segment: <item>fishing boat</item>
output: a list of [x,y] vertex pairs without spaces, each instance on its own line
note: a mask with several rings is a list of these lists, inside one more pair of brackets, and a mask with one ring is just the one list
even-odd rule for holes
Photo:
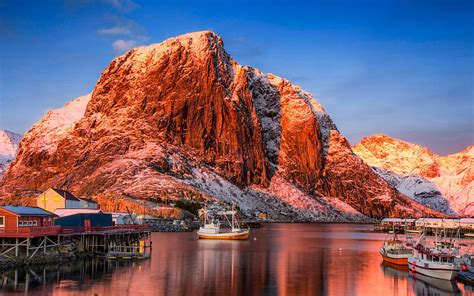
[[[232,211],[228,211],[221,213],[229,223],[231,227],[230,230],[222,230],[221,225],[219,221],[209,221],[207,213],[206,207],[204,211],[205,222],[203,226],[197,231],[198,237],[200,239],[225,240],[248,240],[250,230],[247,228],[241,228],[236,218],[236,212],[233,204]],[[231,215],[231,221],[228,220],[228,215]]]
[[408,265],[408,257],[413,254],[412,249],[406,246],[403,241],[399,240],[396,233],[393,231],[393,236],[388,239],[385,239],[384,243],[382,247],[379,251],[383,259],[383,261],[388,263],[405,266]]
[[461,258],[461,269],[458,273],[458,279],[462,280],[463,281],[471,283],[471,284],[474,283],[474,255],[473,255],[469,252],[472,246],[473,245],[471,245],[464,255]]
[[436,240],[433,247],[428,247],[423,234],[414,248],[414,254],[408,258],[408,262],[410,271],[435,278],[446,280],[452,280],[456,275],[460,268],[459,264],[455,262],[455,258],[458,254],[458,248],[454,246],[454,243],[446,241],[439,242]]

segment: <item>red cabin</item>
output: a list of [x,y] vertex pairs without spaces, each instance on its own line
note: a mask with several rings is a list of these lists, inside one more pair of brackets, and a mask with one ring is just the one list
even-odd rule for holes
[[0,231],[14,231],[26,227],[41,227],[50,226],[54,225],[52,220],[58,215],[37,207],[13,206],[0,206]]

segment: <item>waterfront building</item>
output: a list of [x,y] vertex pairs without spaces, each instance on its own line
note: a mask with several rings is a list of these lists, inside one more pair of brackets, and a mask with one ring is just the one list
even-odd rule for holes
[[38,207],[16,206],[0,206],[0,231],[5,232],[18,231],[18,228],[31,227],[44,227],[53,225],[53,220],[56,216],[55,214]]
[[66,227],[82,227],[86,228],[95,227],[106,227],[113,226],[112,218],[112,214],[106,214],[101,212],[99,213],[78,213],[71,215],[60,217],[54,220],[54,224],[57,226]]
[[94,201],[90,199],[84,198],[78,198],[68,191],[54,188],[50,188],[44,192],[37,197],[37,206],[51,212],[55,211],[62,208],[73,209],[85,208],[94,209],[98,209],[98,204]]

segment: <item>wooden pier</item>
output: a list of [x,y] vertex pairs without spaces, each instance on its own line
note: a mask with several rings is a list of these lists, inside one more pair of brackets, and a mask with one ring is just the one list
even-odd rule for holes
[[0,230],[0,256],[11,259],[20,258],[31,259],[39,254],[57,253],[69,246],[74,245],[79,252],[91,255],[101,255],[105,256],[110,252],[114,252],[117,248],[121,248],[136,252],[146,253],[147,248],[151,248],[151,227],[148,225],[117,225],[119,226],[97,227],[63,227],[58,226],[36,227],[24,227],[13,230]]

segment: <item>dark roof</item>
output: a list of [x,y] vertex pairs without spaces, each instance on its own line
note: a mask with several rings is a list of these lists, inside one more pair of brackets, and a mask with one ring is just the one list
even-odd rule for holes
[[67,191],[59,189],[54,188],[50,188],[53,190],[63,197],[67,200],[80,201],[80,199],[75,196],[71,193]]
[[38,207],[18,206],[1,206],[0,208],[2,208],[8,211],[18,215],[41,216],[56,216],[55,214]]
[[81,197],[80,199],[84,201],[86,201],[90,203],[96,203],[97,205],[97,203],[94,199],[90,198],[85,198]]

